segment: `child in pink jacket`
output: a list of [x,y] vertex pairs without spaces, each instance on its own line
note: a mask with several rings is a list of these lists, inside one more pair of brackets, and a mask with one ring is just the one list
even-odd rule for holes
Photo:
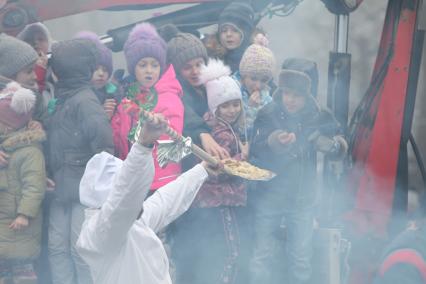
[[[124,159],[126,158],[131,146],[131,142],[135,134],[137,123],[139,119],[139,111],[141,108],[145,110],[163,114],[168,121],[170,126],[179,133],[182,134],[184,109],[181,99],[183,93],[180,85],[176,78],[175,72],[172,65],[166,67],[166,45],[153,26],[147,23],[143,23],[134,27],[129,36],[124,46],[124,52],[130,77],[124,85],[126,98],[122,100],[111,122],[112,124],[116,154],[119,158]],[[181,172],[180,164],[169,164],[165,168],[161,168],[156,161],[157,152],[154,148],[155,177],[151,186],[151,190],[155,190],[175,179]],[[171,139],[166,135],[162,135],[160,139]]]

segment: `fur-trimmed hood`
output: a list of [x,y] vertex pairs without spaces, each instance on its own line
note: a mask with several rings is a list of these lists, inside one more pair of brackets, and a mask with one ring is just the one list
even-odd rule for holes
[[6,135],[0,135],[0,149],[1,149],[7,152],[11,152],[21,148],[36,144],[40,144],[42,142],[46,140],[46,135],[44,131],[40,129],[34,130],[23,129]]

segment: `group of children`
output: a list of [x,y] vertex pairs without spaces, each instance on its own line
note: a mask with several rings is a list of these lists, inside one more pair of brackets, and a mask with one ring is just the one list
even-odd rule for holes
[[[0,279],[13,278],[37,282],[36,268],[44,265],[37,259],[41,251],[42,214],[48,227],[48,254],[53,284],[92,283],[95,272],[97,279],[102,279],[100,271],[92,272],[77,251],[76,245],[85,216],[84,211],[89,204],[82,204],[80,185],[87,163],[95,154],[105,151],[122,160],[126,159],[133,145],[138,139],[136,130],[143,122],[139,116],[140,109],[162,115],[176,132],[190,138],[207,152],[221,160],[228,158],[248,161],[255,165],[275,172],[277,176],[269,182],[248,182],[236,177],[223,174],[212,176],[202,185],[189,210],[164,231],[162,241],[170,246],[171,273],[175,283],[270,283],[278,239],[276,232],[284,217],[287,228],[288,283],[308,283],[311,273],[312,238],[316,190],[316,152],[323,152],[332,159],[344,158],[347,145],[332,114],[318,106],[312,92],[313,78],[303,69],[304,59],[291,59],[279,73],[277,87],[272,82],[275,76],[275,60],[264,33],[254,34],[255,25],[254,12],[250,5],[242,2],[233,2],[220,14],[215,44],[203,42],[195,35],[181,32],[174,26],[161,27],[158,31],[148,23],[137,24],[130,33],[123,50],[127,65],[128,77],[111,80],[113,69],[111,51],[102,44],[96,34],[83,31],[74,38],[53,44],[47,31],[42,24],[30,25],[21,34],[22,41],[3,34],[0,37],[0,121]],[[173,181],[198,162],[192,155],[181,162],[160,167],[156,160],[157,150],[154,146],[154,175],[148,196]],[[54,186],[48,212],[43,213],[41,207],[47,184]],[[159,140],[171,139],[164,133]],[[46,52],[52,52],[47,65]]]

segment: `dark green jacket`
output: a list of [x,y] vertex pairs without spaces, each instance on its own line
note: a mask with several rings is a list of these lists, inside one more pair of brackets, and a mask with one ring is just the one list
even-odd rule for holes
[[[15,259],[19,260],[36,258],[40,252],[41,235],[42,225],[41,203],[44,197],[46,184],[45,163],[43,154],[41,150],[41,142],[45,140],[45,133],[41,130],[24,130],[0,137],[0,150],[5,152],[10,156],[7,168],[0,169],[0,259]],[[14,221],[18,214],[26,215],[29,219],[29,226],[23,230],[15,231],[9,229],[9,225]]]

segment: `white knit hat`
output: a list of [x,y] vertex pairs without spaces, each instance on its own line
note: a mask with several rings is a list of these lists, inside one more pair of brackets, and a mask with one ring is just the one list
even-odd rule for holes
[[206,88],[207,93],[208,105],[210,110],[213,115],[215,115],[217,108],[222,104],[229,101],[238,99],[241,100],[242,98],[241,90],[239,86],[235,80],[231,76],[231,71],[229,67],[225,65],[221,60],[215,59],[209,59],[208,64],[202,67],[200,77],[200,82],[204,84]]
[[116,175],[122,167],[123,161],[106,152],[102,152],[95,155],[88,162],[83,176],[80,182],[80,187],[79,192],[80,198],[80,202],[84,205],[90,208],[100,208],[107,199],[110,192],[114,185],[114,180]]

